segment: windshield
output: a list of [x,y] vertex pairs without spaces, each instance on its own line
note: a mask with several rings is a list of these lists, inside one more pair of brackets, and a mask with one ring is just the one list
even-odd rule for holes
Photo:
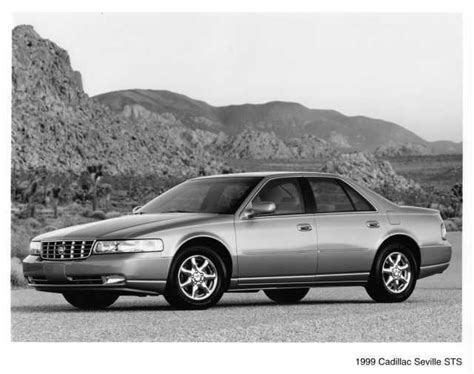
[[211,178],[191,180],[178,185],[157,197],[138,210],[138,213],[205,213],[228,214],[234,214],[249,193],[260,181],[262,177],[220,177],[218,178]]

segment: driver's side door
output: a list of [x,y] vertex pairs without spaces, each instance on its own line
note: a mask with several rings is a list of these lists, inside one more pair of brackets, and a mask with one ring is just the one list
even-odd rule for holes
[[268,181],[259,191],[250,204],[257,202],[273,202],[276,208],[274,212],[260,215],[247,219],[243,217],[238,217],[235,222],[238,258],[239,278],[239,284],[272,283],[299,281],[309,281],[313,279],[316,273],[317,263],[317,247],[316,232],[313,222],[313,217],[305,201],[300,178],[276,178]]

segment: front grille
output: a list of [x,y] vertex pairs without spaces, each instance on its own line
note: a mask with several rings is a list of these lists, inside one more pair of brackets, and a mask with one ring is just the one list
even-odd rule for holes
[[95,241],[55,241],[53,242],[42,242],[41,258],[49,260],[69,260],[84,259],[90,256],[94,242]]

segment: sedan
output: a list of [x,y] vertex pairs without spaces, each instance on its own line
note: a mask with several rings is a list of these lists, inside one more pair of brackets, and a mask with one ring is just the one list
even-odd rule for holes
[[295,303],[304,298],[311,287],[362,286],[375,302],[402,302],[412,294],[418,279],[443,272],[449,265],[452,247],[446,239],[446,230],[438,210],[397,205],[367,188],[341,176],[330,174],[299,172],[263,172],[219,175],[195,178],[181,183],[125,216],[61,229],[37,236],[30,244],[30,254],[23,262],[24,274],[30,286],[40,291],[61,293],[70,304],[81,309],[101,309],[112,305],[120,295],[152,296],[161,294],[176,309],[204,309],[215,305],[225,292],[257,292],[261,290],[275,303]]

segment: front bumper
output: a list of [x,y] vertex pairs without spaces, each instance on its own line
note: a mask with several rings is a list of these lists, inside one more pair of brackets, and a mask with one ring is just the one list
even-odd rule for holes
[[[37,256],[28,256],[23,262],[23,271],[29,285],[40,291],[52,292],[95,291],[104,291],[122,294],[153,295],[162,294],[166,286],[166,281],[171,261],[170,257],[163,257],[161,251],[151,253],[140,253],[92,255],[84,260],[56,261],[44,260]],[[108,283],[106,278],[111,276],[115,278],[114,282]]]

